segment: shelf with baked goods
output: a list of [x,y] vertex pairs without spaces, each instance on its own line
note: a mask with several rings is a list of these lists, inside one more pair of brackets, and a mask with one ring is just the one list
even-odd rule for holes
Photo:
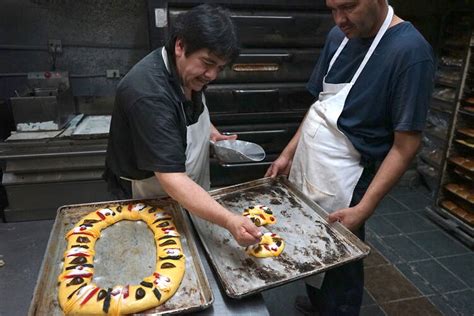
[[[472,81],[474,70],[470,42],[474,21],[470,14],[459,17],[452,15],[448,20],[452,21],[446,27],[451,35],[447,34],[451,38],[442,37],[441,59],[437,71],[432,99],[431,109],[443,114],[438,115],[438,121],[443,125],[432,124],[431,128],[447,129],[445,150],[441,156],[440,176],[434,204],[426,209],[427,215],[440,225],[470,246],[474,248],[474,108],[472,90]],[[429,131],[424,135],[431,135]],[[429,160],[422,155],[422,159]],[[460,23],[456,23],[459,18]]]
[[432,191],[435,191],[437,188],[439,180],[439,170],[433,166],[428,163],[419,156],[418,155],[417,161],[417,165],[416,169],[418,173],[422,176],[424,184]]
[[453,108],[456,100],[456,88],[436,85],[433,91],[432,95],[432,99],[442,102],[453,104]]
[[456,156],[452,155],[454,156],[452,156],[448,158],[448,162],[454,166],[456,168],[460,168],[465,173],[467,173],[469,179],[474,179],[474,156],[469,157],[461,156],[460,155]]
[[453,70],[457,70],[461,72],[462,72],[463,59],[462,57],[446,56],[441,56],[439,60],[438,67],[441,68]]
[[453,169],[453,174],[459,176],[462,180],[466,180],[472,182],[474,182],[474,176],[466,171],[466,169],[459,167],[457,167]]
[[[446,141],[440,129],[439,117],[434,116],[430,116],[428,120],[428,126],[425,130],[422,139],[422,146],[417,156],[417,170],[423,180],[423,183],[427,186],[430,191],[435,192],[437,189],[438,184],[442,159],[446,149],[444,148]],[[444,130],[446,133],[446,128]]]
[[[456,89],[458,85],[458,82],[456,81],[452,81],[441,78],[436,78],[435,81],[435,83],[440,85],[443,86],[451,88]],[[453,101],[450,102],[454,102],[454,99]]]
[[452,214],[464,222],[470,225],[474,225],[474,212],[468,211],[470,210],[465,210],[465,209],[454,202],[448,199],[441,201],[440,202],[439,207],[440,207],[451,214]]
[[474,150],[474,143],[472,143],[468,141],[465,139],[455,139],[454,142],[455,145],[458,145],[465,150]]
[[[423,135],[443,141],[440,143],[439,141],[436,147],[441,147],[446,148],[445,146],[448,135],[449,128],[450,124],[450,120],[452,113],[445,111],[434,111],[431,108],[427,116],[425,129]],[[427,145],[432,145],[428,143]]]
[[436,97],[432,96],[430,107],[430,109],[432,109],[440,112],[444,112],[450,114],[454,112],[455,105],[454,101],[450,101]]
[[450,154],[448,158],[448,165],[455,165],[456,168],[452,169],[446,168],[447,175],[445,176],[449,177],[449,172],[452,172],[458,175],[468,179],[474,179],[474,136],[473,138],[474,129],[470,128],[457,128],[455,131],[455,136],[453,141],[453,145],[450,150]]
[[[460,215],[454,212],[450,212],[445,208],[438,205],[434,205],[426,207],[426,215],[433,221],[444,228],[446,230],[450,232],[458,239],[465,243],[468,247],[474,248],[474,229],[470,222],[472,217],[470,213],[466,213],[461,211]],[[464,221],[464,217],[467,217],[468,219]]]
[[457,68],[450,67],[440,66],[437,71],[436,73],[435,80],[435,84],[436,84],[448,87],[455,89],[457,89],[461,81],[462,75],[461,69]]
[[474,97],[471,97],[461,100],[461,106],[459,109],[459,113],[469,118],[470,117],[471,119],[474,118]]
[[426,128],[424,132],[428,135],[436,138],[440,140],[446,140],[448,132],[447,129],[437,128]]
[[474,142],[474,128],[457,128],[456,131],[456,133],[460,135],[470,139]]
[[421,159],[428,164],[434,168],[438,170],[441,168],[441,163],[442,159],[441,152],[440,150],[432,150],[434,151],[426,152],[420,152],[419,157]]
[[463,183],[467,186],[474,186],[474,159],[469,157],[459,156],[453,156],[448,158],[447,172],[451,174],[450,182],[457,183]]
[[[464,92],[464,97],[465,99],[469,99],[473,97],[474,95],[474,74],[468,74],[468,75],[465,82],[464,89],[463,94]],[[474,66],[471,66],[473,69],[474,72]]]
[[417,156],[417,170],[423,182],[431,192],[436,192],[438,187],[441,167],[446,149],[449,119],[450,114],[445,111],[433,111],[433,107],[428,114],[427,119],[426,127],[423,133],[421,148]]
[[448,183],[443,186],[444,192],[443,200],[447,198],[453,201],[462,207],[466,210],[470,212],[474,212],[474,187],[470,181],[466,181],[462,182],[456,182]]

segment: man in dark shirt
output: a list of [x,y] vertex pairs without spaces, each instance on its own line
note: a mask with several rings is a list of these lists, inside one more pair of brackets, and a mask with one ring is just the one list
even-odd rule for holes
[[105,177],[109,185],[109,190],[119,198],[154,198],[162,196],[170,196],[188,210],[201,217],[228,229],[240,245],[249,245],[258,242],[261,234],[257,227],[247,218],[230,212],[219,204],[205,191],[209,189],[209,142],[237,137],[221,135],[210,122],[209,115],[202,91],[208,83],[216,79],[218,73],[238,56],[239,51],[236,31],[227,11],[208,5],[200,5],[179,16],[171,30],[171,35],[166,47],[156,49],[135,65],[120,82],[117,88],[115,105],[112,117],[107,153]]
[[[416,153],[421,141],[421,132],[424,126],[433,83],[434,63],[431,47],[411,24],[394,15],[386,0],[325,0],[337,25],[331,31],[307,87],[318,100],[311,106],[299,130],[279,157],[268,170],[266,175],[289,174],[289,179],[329,213],[328,222],[338,221],[364,240],[364,223],[373,213],[377,205],[405,171]],[[304,304],[303,300],[297,301],[297,307],[309,314],[332,315],[358,315],[363,293],[363,264],[359,261],[326,272],[325,278],[313,278],[307,281],[307,290],[311,304]]]

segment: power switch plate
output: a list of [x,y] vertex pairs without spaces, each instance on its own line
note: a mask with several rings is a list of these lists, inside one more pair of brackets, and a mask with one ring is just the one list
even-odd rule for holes
[[109,78],[120,78],[120,71],[117,69],[107,69],[106,72],[106,77]]
[[62,52],[62,45],[61,40],[55,40],[51,39],[49,40],[48,41],[48,51],[51,53],[61,54]]

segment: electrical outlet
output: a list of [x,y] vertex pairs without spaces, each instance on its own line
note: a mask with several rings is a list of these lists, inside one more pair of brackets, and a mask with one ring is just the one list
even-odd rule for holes
[[106,72],[106,77],[109,78],[113,79],[114,78],[120,78],[120,71],[117,69],[107,69]]
[[61,40],[54,40],[50,39],[52,40],[48,40],[48,50],[50,53],[61,54],[62,52],[62,45]]

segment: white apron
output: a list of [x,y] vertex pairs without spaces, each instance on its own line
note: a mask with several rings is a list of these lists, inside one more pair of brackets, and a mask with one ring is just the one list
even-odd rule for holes
[[[384,22],[379,30],[368,51],[350,83],[330,84],[325,81],[327,75],[348,41],[347,36],[342,42],[330,62],[328,71],[323,81],[323,90],[320,94],[318,99],[310,108],[303,123],[300,139],[294,157],[289,176],[289,180],[295,184],[300,190],[317,203],[326,211],[330,213],[340,209],[347,208],[350,204],[355,187],[364,169],[360,164],[360,154],[354,147],[345,134],[338,129],[337,122],[343,110],[345,102],[352,88],[390,24],[393,17],[393,9],[389,6],[388,12]],[[305,280],[316,288],[321,286],[323,273]]]
[[[203,93],[202,98],[204,109],[196,123],[187,127],[186,167],[186,174],[194,181],[206,190],[210,189],[209,153],[209,142],[211,130],[211,124],[209,114]],[[153,198],[167,196],[167,194],[163,189],[155,175],[151,177],[143,180],[132,180],[132,194],[133,198]],[[163,47],[162,54],[167,70],[169,71],[169,66],[166,52]],[[184,116],[184,108],[183,113]]]

